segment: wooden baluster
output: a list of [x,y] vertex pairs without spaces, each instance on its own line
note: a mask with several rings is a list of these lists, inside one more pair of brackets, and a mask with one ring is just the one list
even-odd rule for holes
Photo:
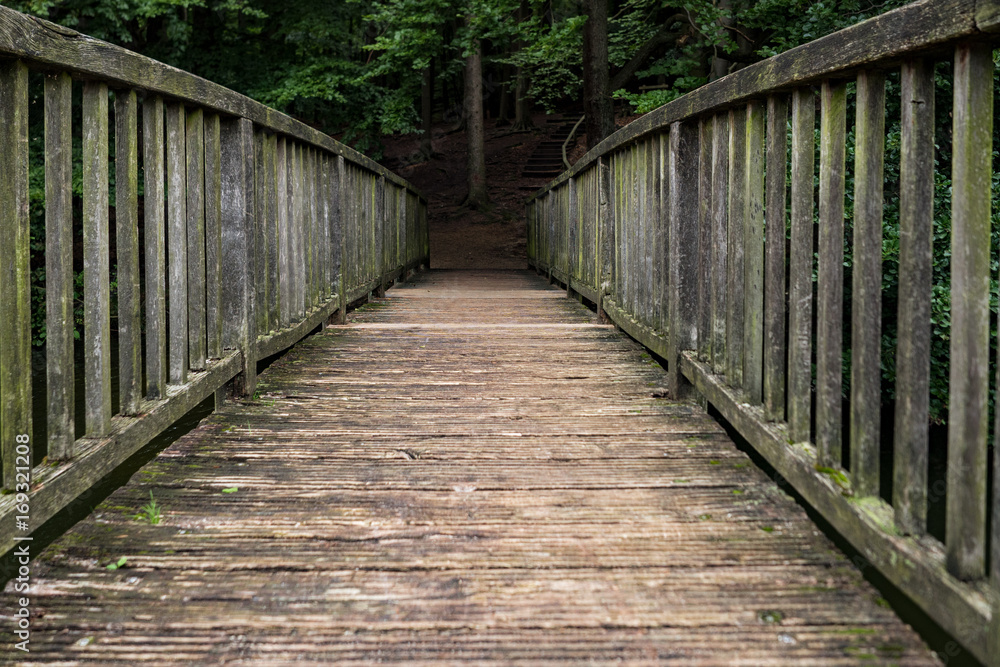
[[316,163],[317,154],[315,149],[310,147],[306,155],[305,184],[305,189],[308,199],[307,234],[308,239],[307,248],[308,267],[307,286],[307,308],[311,309],[318,302],[318,240],[317,236],[318,218],[318,201],[316,185],[317,161]]
[[[714,250],[712,241],[714,220],[713,197],[714,142],[713,137],[714,117],[702,117],[699,121],[699,146],[698,157],[699,163],[698,196],[698,276],[698,300],[697,339],[698,357],[701,361],[708,362],[712,361],[713,321],[713,274]],[[673,153],[671,151],[669,172],[672,186],[678,182],[673,171],[676,167]],[[671,243],[677,228],[671,216]],[[671,125],[671,150],[673,152],[674,129]],[[671,316],[672,326],[677,326],[677,321]],[[676,291],[672,288],[672,299]]]
[[713,131],[712,220],[712,239],[711,270],[712,292],[712,365],[714,373],[722,373],[726,372],[727,346],[726,326],[727,322],[728,233],[729,143],[729,121],[728,114],[719,114],[715,116]]
[[735,388],[743,387],[743,368],[744,364],[743,341],[744,317],[744,235],[746,196],[746,111],[741,109],[729,111],[729,176],[727,242],[727,280],[726,343],[726,365],[725,370],[728,385]]
[[951,326],[948,442],[946,546],[948,571],[962,580],[983,577],[985,567],[985,532],[989,341],[989,306],[993,98],[993,59],[990,45],[977,43],[960,45],[956,50],[954,68],[951,294]]
[[668,173],[669,131],[658,133],[656,138],[654,164],[654,188],[656,224],[655,241],[656,250],[653,259],[656,286],[654,303],[655,313],[655,327],[669,338],[668,303],[669,274],[668,266],[670,235],[669,216],[670,191]]
[[[53,461],[70,459],[74,455],[75,427],[73,277],[72,140],[72,79],[68,73],[58,73],[45,76],[45,217],[46,221],[45,244],[45,261],[47,412],[48,457]],[[9,192],[4,189],[2,202],[17,202],[16,195],[8,199]],[[4,217],[1,224],[3,229],[17,229]],[[0,127],[18,127],[6,119]],[[9,321],[5,311],[0,326]],[[9,99],[4,89],[0,99]],[[4,418],[8,417],[4,397]],[[0,294],[8,292],[5,285]]]
[[377,291],[377,296],[381,298],[385,296],[386,280],[385,234],[388,223],[388,215],[386,197],[386,180],[384,175],[379,174],[375,182],[374,237],[375,278],[380,282]]
[[169,327],[169,381],[174,384],[184,384],[187,380],[188,356],[188,316],[186,201],[185,146],[185,118],[184,107],[179,104],[168,104],[166,110],[167,152],[167,215]]
[[322,303],[328,302],[333,292],[332,255],[332,220],[334,213],[334,194],[332,185],[333,171],[331,156],[324,152],[321,156],[319,183],[320,200],[322,208],[320,233],[322,237]]
[[0,164],[4,165],[0,186],[0,447],[4,488],[14,490],[16,481],[15,466],[17,445],[27,439],[30,446],[32,432],[30,296],[30,240],[28,190],[28,72],[26,66],[18,61],[0,63]]
[[268,331],[275,331],[281,328],[279,288],[280,276],[278,264],[279,246],[277,175],[277,163],[276,156],[278,142],[276,134],[268,133],[264,145],[264,158],[262,167],[264,172],[264,196],[266,200],[266,217],[264,221],[265,233],[265,245],[263,253],[267,268],[265,277],[267,300],[258,306],[267,311]]
[[84,271],[85,424],[87,436],[100,437],[110,432],[112,411],[110,369],[110,295],[108,147],[109,126],[108,89],[105,83],[89,82],[84,85],[83,102],[83,218]]
[[815,119],[815,95],[810,88],[799,88],[792,93],[791,204],[789,267],[788,421],[790,438],[795,442],[809,441],[811,425],[812,361],[812,336],[814,219]]
[[[680,356],[682,351],[694,349],[698,336],[696,302],[699,278],[703,274],[698,268],[699,261],[708,264],[709,259],[699,253],[700,242],[704,237],[701,229],[692,224],[703,210],[698,185],[704,182],[705,169],[698,162],[699,154],[704,155],[705,134],[692,124],[675,122],[670,126],[668,174],[670,180],[669,191],[669,259],[667,267],[669,272],[668,316],[671,333],[668,339],[668,388],[673,398],[679,398],[685,393],[685,382],[680,370]],[[702,142],[699,147],[699,135]]]
[[749,403],[756,405],[762,403],[763,375],[764,238],[765,156],[765,108],[762,102],[752,101],[747,105],[746,120],[746,156],[744,238],[744,314],[743,337],[744,364],[743,377]]
[[336,197],[333,230],[333,237],[335,275],[338,282],[339,306],[338,324],[346,324],[346,300],[347,278],[346,246],[347,206],[345,200],[347,193],[347,171],[346,162],[343,155],[338,154],[336,158],[335,186],[334,190]]
[[135,91],[117,91],[115,99],[116,151],[116,244],[117,260],[119,371],[119,395],[120,413],[127,415],[139,414],[142,393],[141,316],[138,240],[138,106]]
[[165,185],[164,103],[160,96],[146,97],[143,103],[143,145],[145,256],[144,260],[145,282],[146,372],[146,396],[151,399],[165,398],[166,394],[168,363],[168,354],[165,287],[166,283],[165,248]]
[[893,474],[893,501],[896,523],[903,532],[920,535],[926,531],[931,311],[934,184],[934,71],[932,63],[919,59],[903,64],[901,80],[901,110],[899,271],[896,364],[896,393]]
[[764,316],[763,395],[765,418],[772,421],[781,421],[785,419],[786,328],[785,319],[788,308],[786,297],[786,233],[787,137],[788,105],[784,95],[773,95],[768,98],[766,165],[766,200]]
[[567,286],[568,294],[572,295],[571,280],[579,280],[578,269],[580,263],[578,255],[579,251],[579,220],[579,195],[577,191],[577,185],[574,178],[570,177],[566,184],[566,189],[568,201],[567,212],[567,255],[566,259],[567,269]]
[[258,332],[265,333],[269,331],[268,287],[267,282],[268,275],[267,222],[269,216],[266,180],[267,176],[265,150],[266,138],[265,131],[254,131],[255,195],[256,210],[255,215],[254,250],[256,275],[254,279],[256,294]]
[[288,143],[285,137],[280,137],[277,142],[276,151],[276,203],[278,246],[278,286],[279,328],[283,329],[289,326],[292,318],[291,307],[292,294],[291,285],[290,245],[291,241],[289,214],[288,159]]
[[881,72],[865,71],[858,74],[856,132],[853,248],[850,429],[850,470],[857,496],[875,496],[879,495],[881,372],[880,356],[881,342],[881,287],[882,227],[885,127],[885,76]]
[[209,358],[217,359],[223,357],[222,340],[222,323],[221,285],[223,278],[221,271],[221,158],[220,119],[217,114],[207,114],[204,119],[205,225],[206,247],[205,253],[206,263],[206,353]]
[[186,215],[187,253],[188,355],[190,370],[204,370],[206,363],[206,262],[205,239],[205,172],[204,113],[200,108],[188,113],[186,119],[185,148],[187,158],[185,175],[187,186]]
[[289,195],[292,208],[292,249],[291,260],[294,267],[292,288],[294,292],[293,303],[293,322],[299,322],[304,318],[305,310],[305,283],[306,269],[305,246],[305,213],[303,185],[303,147],[295,142],[292,148],[292,157],[289,181],[291,190]]
[[227,121],[221,126],[223,180],[222,185],[222,236],[225,318],[225,345],[240,350],[242,358],[241,373],[233,380],[233,393],[238,396],[253,395],[256,384],[257,346],[255,291],[250,282],[255,274],[252,243],[254,238],[254,196],[253,123],[247,119],[239,118]]
[[611,169],[606,157],[602,156],[597,159],[598,179],[598,215],[597,219],[598,243],[598,263],[599,267],[598,284],[598,315],[604,318],[603,305],[604,299],[610,292],[615,280],[614,275],[615,234],[612,193]]
[[842,447],[841,440],[843,286],[845,157],[846,125],[846,83],[826,81],[822,85],[821,102],[820,175],[818,277],[816,387],[816,439],[821,464],[829,466],[841,465]]

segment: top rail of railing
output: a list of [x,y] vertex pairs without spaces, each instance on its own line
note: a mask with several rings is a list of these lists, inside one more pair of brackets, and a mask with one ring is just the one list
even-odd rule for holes
[[305,124],[248,97],[211,81],[107,42],[102,41],[49,21],[0,6],[0,57],[20,58],[34,69],[68,72],[78,79],[91,78],[103,81],[114,87],[137,89],[197,105],[205,110],[248,119],[260,126],[295,138],[338,155],[412,191],[426,201],[426,197],[412,184],[360,152]]
[[530,196],[529,201],[538,197],[572,177],[594,166],[599,157],[665,128],[672,123],[726,108],[773,93],[838,77],[848,78],[861,68],[893,67],[903,59],[919,55],[950,54],[951,47],[958,40],[1000,32],[1000,3],[995,0],[920,0],[913,3],[753,64],[703,86],[642,116],[609,136],[579,159],[572,167]]

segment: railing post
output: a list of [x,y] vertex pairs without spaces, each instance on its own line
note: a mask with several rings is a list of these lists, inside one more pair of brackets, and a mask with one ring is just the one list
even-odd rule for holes
[[388,221],[386,199],[386,180],[384,175],[379,174],[376,184],[375,195],[375,227],[374,231],[376,271],[378,283],[375,296],[382,299],[385,295],[387,284],[386,276],[385,237]]
[[[713,218],[712,196],[713,190],[714,117],[702,117],[699,121],[699,147],[698,156],[699,170],[698,187],[699,197],[698,242],[699,246],[697,335],[696,340],[699,360],[710,363],[712,359],[712,342],[713,288],[712,265],[713,247],[712,240]],[[672,185],[673,173],[668,161],[668,171]],[[670,243],[674,244],[674,239],[670,238]],[[670,319],[672,328],[674,320]]]
[[700,176],[699,163],[699,137],[698,126],[691,122],[674,122],[670,128],[668,174],[670,181],[669,187],[668,316],[669,324],[668,347],[668,390],[673,397],[679,398],[686,393],[687,384],[680,370],[680,355],[682,351],[695,349],[698,333],[696,328],[699,266],[699,211],[698,188]]
[[241,118],[224,122],[221,127],[222,147],[222,262],[224,279],[223,288],[225,347],[239,349],[242,356],[242,372],[234,379],[232,390],[235,395],[248,396],[252,394],[256,384],[257,339],[255,305],[255,291],[250,282],[255,273],[252,243],[254,236],[254,204],[253,123],[248,119]]
[[951,323],[947,487],[946,549],[948,570],[958,578],[968,580],[982,577],[985,571],[986,482],[988,398],[991,201],[993,102],[993,64],[991,46],[977,43],[959,45],[955,52],[954,71],[952,194]]
[[83,233],[84,255],[84,334],[85,378],[85,420],[86,434],[91,437],[101,437],[110,431],[112,411],[111,394],[110,321],[108,141],[109,129],[108,89],[106,84],[99,82],[89,82],[84,85],[83,106]]
[[606,156],[600,156],[598,160],[598,209],[597,224],[600,274],[597,281],[598,302],[597,307],[599,316],[604,319],[603,301],[610,293],[615,280],[614,273],[614,264],[615,242],[613,210],[611,204],[611,175]]
[[346,298],[347,278],[345,268],[345,230],[346,204],[345,200],[347,187],[345,158],[338,153],[336,160],[336,169],[334,190],[335,194],[333,239],[335,258],[334,262],[338,285],[339,305],[337,323],[346,325]]
[[786,296],[786,193],[788,104],[784,95],[773,95],[768,98],[766,164],[764,314],[763,393],[765,417],[770,420],[781,421],[785,420],[786,356],[786,316],[788,312]]
[[[72,146],[72,79],[68,73],[48,74],[45,79],[46,205],[45,209],[46,223],[46,357],[48,406],[47,421],[48,457],[54,461],[72,458],[75,439],[75,401],[73,285],[72,152],[67,148]],[[137,368],[136,373],[141,376],[141,370]]]
[[572,288],[573,279],[579,280],[580,276],[576,273],[580,265],[579,254],[579,210],[577,186],[575,178],[571,177],[567,180],[568,213],[567,224],[567,295],[578,300],[582,299],[581,295]]
[[27,436],[30,445],[32,408],[30,350],[30,302],[28,180],[28,69],[22,62],[0,63],[0,160],[4,174],[0,182],[0,436],[1,440],[3,488],[15,489],[15,469],[16,447]]
[[118,90],[116,94],[115,110],[116,128],[116,239],[118,274],[119,383],[120,413],[128,415],[138,414],[142,391],[141,327],[141,303],[139,274],[138,231],[138,106],[135,91]]

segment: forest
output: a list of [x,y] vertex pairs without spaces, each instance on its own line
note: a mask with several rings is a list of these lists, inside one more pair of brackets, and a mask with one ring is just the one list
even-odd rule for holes
[[[433,159],[430,125],[447,121],[467,130],[469,173],[467,206],[486,206],[486,177],[482,146],[484,123],[510,126],[511,131],[530,131],[533,111],[585,113],[583,132],[590,147],[612,132],[615,116],[643,114],[729,72],[905,4],[904,0],[339,0],[12,0],[10,6],[174,65],[257,99],[331,135],[378,160],[383,154],[383,141],[392,135],[415,134],[423,137],[417,159]],[[931,413],[933,422],[946,422],[950,299],[950,104],[950,63],[939,63],[936,145],[938,162],[935,205],[935,229]],[[887,84],[886,191],[883,244],[883,395],[892,399],[898,255],[898,189],[899,73],[890,73]],[[36,200],[43,199],[43,165],[32,163],[32,229],[44,226]],[[848,195],[845,245],[846,297],[849,306],[852,202]],[[44,343],[43,287],[37,287],[34,341]],[[994,269],[1000,264],[998,226],[994,224],[992,255]],[[42,243],[32,248],[33,273],[41,270]],[[848,165],[853,159],[853,131],[848,132]],[[990,308],[997,313],[996,278]],[[847,192],[853,192],[853,176],[849,166]],[[994,182],[994,214],[1000,209]],[[850,363],[849,346],[844,358],[845,372]]]

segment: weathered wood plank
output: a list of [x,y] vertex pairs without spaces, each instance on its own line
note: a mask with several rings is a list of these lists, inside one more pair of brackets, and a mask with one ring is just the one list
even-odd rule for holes
[[32,432],[30,296],[30,246],[28,187],[28,69],[22,62],[0,62],[0,164],[4,164],[4,176],[0,181],[0,439],[0,455],[4,488],[13,490],[15,486],[16,445],[26,436],[30,443]]
[[788,363],[788,413],[789,435],[794,442],[809,441],[812,417],[811,399],[812,389],[812,328],[814,223],[815,115],[815,96],[810,88],[802,88],[792,92],[792,137],[791,160],[791,220],[789,262],[789,336]]
[[725,373],[727,358],[727,338],[726,334],[728,294],[727,290],[729,249],[728,244],[728,221],[730,141],[729,115],[720,113],[715,116],[713,124],[712,174],[712,197],[711,274],[712,288],[711,343],[712,367],[718,373]]
[[185,134],[186,170],[185,174],[187,198],[185,202],[187,246],[188,366],[192,370],[204,370],[206,361],[206,291],[205,172],[204,113],[200,108],[187,112]]
[[744,361],[743,382],[749,401],[753,404],[761,404],[763,397],[764,299],[764,224],[765,184],[765,106],[763,102],[754,101],[748,104],[746,114],[746,172],[745,176],[744,257],[744,311],[743,340]]
[[204,121],[205,163],[205,186],[206,284],[206,355],[212,359],[222,358],[222,328],[223,324],[221,299],[222,289],[221,258],[221,143],[220,117],[215,114],[207,114]]
[[146,357],[146,396],[150,399],[156,399],[166,396],[168,365],[167,322],[166,318],[165,211],[165,179],[164,106],[162,98],[155,96],[147,96],[143,103],[144,243]]
[[772,421],[785,421],[787,351],[786,336],[786,317],[788,313],[788,302],[786,292],[786,221],[788,150],[787,142],[788,106],[787,98],[781,94],[768,97],[767,120],[765,230],[765,245],[763,361],[763,396],[765,417]]
[[[426,275],[373,307],[355,310],[353,326],[328,328],[273,364],[260,379],[267,402],[230,403],[144,470],[100,508],[101,520],[82,524],[36,564],[37,656],[99,662],[152,654],[206,663],[232,646],[232,632],[252,627],[257,640],[239,651],[243,659],[267,661],[287,648],[287,626],[310,628],[296,637],[294,653],[329,662],[350,655],[363,662],[388,655],[433,662],[486,655],[502,663],[517,655],[534,662],[594,659],[595,645],[603,658],[640,662],[652,655],[708,662],[843,662],[846,655],[893,641],[891,657],[909,664],[934,664],[915,634],[874,600],[875,593],[787,496],[724,437],[724,431],[700,409],[649,395],[664,375],[657,366],[642,362],[641,350],[570,299],[546,297],[543,281],[520,274],[451,273]],[[159,526],[134,521],[134,507],[148,502],[150,491],[165,510]],[[693,122],[681,147],[692,158],[698,153]],[[122,554],[129,558],[122,572],[103,567]],[[688,161],[688,178],[697,179],[696,162]],[[775,641],[778,628],[795,642]],[[696,215],[693,189],[685,207]]]
[[988,403],[990,252],[993,102],[993,64],[991,47],[979,43],[957,46],[954,64],[952,191],[951,303],[951,331],[950,354],[946,545],[949,572],[962,579],[981,578],[985,572],[986,482]]
[[335,213],[332,232],[333,240],[335,274],[338,285],[339,304],[338,311],[339,315],[337,323],[346,324],[346,311],[347,307],[346,294],[348,275],[346,267],[347,249],[346,227],[348,223],[347,213],[349,209],[346,199],[348,191],[346,162],[343,157],[338,155],[336,159],[335,186]]
[[598,264],[599,268],[598,285],[599,300],[597,305],[599,316],[603,311],[603,298],[610,294],[615,280],[614,275],[614,256],[616,244],[615,240],[612,202],[611,171],[607,157],[602,157],[598,162],[598,216],[597,220],[598,234]]
[[84,332],[85,370],[85,428],[87,436],[100,437],[110,430],[112,413],[110,360],[110,295],[108,147],[109,123],[108,87],[105,83],[89,82],[84,86],[83,101],[83,232],[84,256]]
[[292,299],[291,280],[291,233],[289,216],[288,183],[289,166],[288,153],[288,143],[284,136],[277,140],[276,153],[276,205],[278,236],[278,253],[279,281],[278,290],[279,312],[279,328],[285,328],[290,324],[292,315],[291,303]]
[[263,170],[265,174],[264,181],[264,195],[267,200],[266,208],[267,214],[265,221],[265,249],[267,268],[265,280],[267,287],[267,301],[259,305],[267,312],[268,330],[279,330],[280,309],[279,284],[280,280],[279,257],[279,246],[280,234],[278,225],[277,162],[277,150],[278,140],[276,135],[268,134],[265,140]]
[[929,402],[934,176],[934,69],[932,63],[919,59],[903,64],[901,76],[900,221],[899,273],[896,363],[896,400],[894,429],[893,496],[896,524],[906,533],[920,535],[926,531]]
[[[706,361],[712,359],[713,304],[713,224],[714,220],[713,197],[713,166],[714,142],[713,138],[714,118],[710,117],[699,118],[699,169],[698,190],[699,194],[698,227],[698,295],[697,346],[699,360]],[[678,228],[671,216],[671,240]],[[675,178],[673,171],[677,166],[675,162],[671,162],[670,170],[671,178]],[[674,150],[673,137],[670,151]],[[671,138],[675,130],[671,125]],[[674,159],[673,152],[670,160]],[[677,321],[671,318],[672,323]]]
[[[48,458],[54,461],[72,458],[75,439],[75,405],[73,268],[72,151],[72,79],[67,73],[45,75],[45,208],[46,228],[45,232],[46,348],[46,373]],[[9,223],[4,219],[0,225],[7,229]],[[17,127],[13,123],[3,122],[6,127]],[[10,434],[3,432],[5,438]]]
[[862,71],[857,78],[855,172],[853,243],[850,422],[850,473],[858,496],[877,496],[879,492],[881,393],[881,354],[882,226],[885,135],[885,76],[880,72]]
[[840,466],[842,453],[842,362],[843,281],[846,112],[846,83],[825,81],[821,90],[818,265],[817,283],[816,440],[822,465]]
[[253,127],[248,119],[226,120],[221,127],[222,149],[222,256],[224,281],[225,331],[228,346],[238,349],[242,356],[241,371],[234,380],[233,392],[237,395],[248,396],[253,394],[256,386],[257,343],[255,291],[250,283],[255,274],[253,247],[254,215],[255,211],[254,196]]
[[[668,389],[676,399],[684,393],[684,379],[680,372],[680,352],[700,347],[701,338],[707,334],[707,329],[700,329],[706,310],[700,307],[696,310],[695,301],[699,288],[706,291],[705,272],[700,269],[710,261],[700,251],[700,243],[705,238],[708,220],[704,194],[699,191],[699,185],[705,182],[707,169],[696,161],[707,153],[704,127],[709,124],[703,121],[696,129],[693,123],[675,124],[670,129],[667,174],[669,178],[669,223],[667,316],[669,323],[668,352]],[[701,224],[696,227],[693,223],[700,218]]]
[[253,242],[253,250],[255,257],[255,273],[253,277],[253,287],[256,292],[256,303],[260,305],[257,311],[257,327],[260,332],[269,332],[268,311],[268,291],[267,278],[268,272],[266,238],[266,221],[268,217],[266,187],[267,174],[265,160],[265,144],[266,138],[263,131],[258,130],[254,132],[255,194],[255,202],[256,206]]
[[120,413],[126,415],[137,414],[142,396],[141,311],[138,223],[138,105],[135,91],[115,91],[116,200],[117,308],[119,359],[119,397]]
[[167,289],[169,332],[169,382],[173,384],[185,384],[189,362],[188,347],[187,220],[186,207],[186,116],[184,107],[179,104],[166,104],[166,136],[167,218],[167,259],[168,281]]
[[726,335],[725,374],[731,387],[744,387],[744,321],[745,287],[744,283],[746,206],[747,196],[746,188],[747,168],[747,113],[745,109],[731,109],[729,113],[729,174],[726,258]]

